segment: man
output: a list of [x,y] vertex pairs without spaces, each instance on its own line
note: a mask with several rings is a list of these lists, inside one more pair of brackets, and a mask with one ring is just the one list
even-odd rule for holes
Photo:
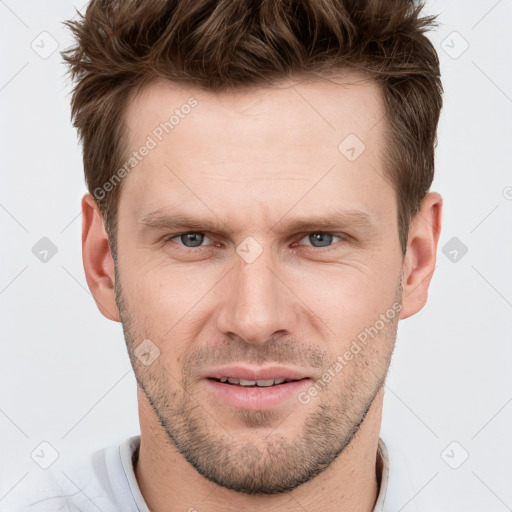
[[81,490],[55,482],[56,492],[38,496],[40,510],[162,511],[276,510],[388,511],[409,498],[379,435],[385,380],[395,342],[398,322],[418,312],[426,303],[440,233],[442,202],[440,195],[429,191],[433,176],[436,129],[442,102],[438,55],[424,33],[433,23],[412,0],[303,0],[299,2],[220,0],[125,2],[93,0],[82,18],[69,24],[77,43],[63,54],[76,81],[71,112],[83,145],[85,174],[89,192],[82,201],[84,267],[88,285],[103,316],[122,324],[137,383],[141,435],[95,454],[74,480]]

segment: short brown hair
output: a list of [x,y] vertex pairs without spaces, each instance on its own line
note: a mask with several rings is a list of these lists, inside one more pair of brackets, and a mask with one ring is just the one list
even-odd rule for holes
[[402,253],[406,251],[410,221],[416,214],[433,180],[436,133],[442,102],[442,90],[438,57],[425,32],[435,25],[435,16],[419,16],[424,4],[410,0],[91,0],[83,17],[64,22],[72,31],[77,44],[62,53],[75,83],[71,103],[71,115],[83,147],[83,160],[86,183],[102,212],[114,257],[118,201],[122,183],[98,199],[93,191],[107,183],[126,159],[126,126],[123,121],[129,99],[143,87],[159,77],[213,92],[236,90],[272,84],[291,76],[310,76],[327,77],[338,71],[356,70],[365,73],[381,86],[386,110],[386,134],[389,149],[384,156],[386,175],[394,185],[397,197],[399,234]]

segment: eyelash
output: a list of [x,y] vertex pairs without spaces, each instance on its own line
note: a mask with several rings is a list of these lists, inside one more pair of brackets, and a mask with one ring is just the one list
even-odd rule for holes
[[[171,243],[179,247],[179,250],[182,250],[186,252],[197,252],[200,250],[208,249],[211,246],[199,246],[195,248],[190,248],[171,241],[175,238],[188,234],[199,234],[208,236],[205,232],[187,231],[175,234],[167,235],[163,240],[165,244]],[[339,243],[345,243],[349,242],[349,236],[343,233],[333,233],[321,231],[311,231],[303,236],[300,240],[312,234],[332,235],[341,239]],[[323,252],[326,252],[335,248],[337,244],[332,245],[327,247],[315,247],[311,245],[306,245],[307,248],[319,250]]]

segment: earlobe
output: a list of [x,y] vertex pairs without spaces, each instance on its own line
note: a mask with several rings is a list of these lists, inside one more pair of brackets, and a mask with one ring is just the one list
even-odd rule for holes
[[86,194],[82,199],[82,253],[85,275],[90,290],[101,313],[107,318],[114,321],[121,321],[115,300],[115,289],[114,266],[107,234],[104,228],[103,217],[92,195]]
[[423,199],[420,210],[410,224],[408,244],[403,266],[403,279],[402,308],[399,319],[405,319],[415,314],[423,308],[427,300],[429,287],[436,265],[437,248],[442,222],[442,198],[437,192],[430,192]]

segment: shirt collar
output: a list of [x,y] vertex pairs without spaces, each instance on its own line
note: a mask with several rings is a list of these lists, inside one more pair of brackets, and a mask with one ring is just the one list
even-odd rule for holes
[[376,502],[372,512],[384,512],[384,505],[388,488],[389,472],[389,458],[387,448],[383,440],[380,438],[378,444],[376,470],[379,489]]

